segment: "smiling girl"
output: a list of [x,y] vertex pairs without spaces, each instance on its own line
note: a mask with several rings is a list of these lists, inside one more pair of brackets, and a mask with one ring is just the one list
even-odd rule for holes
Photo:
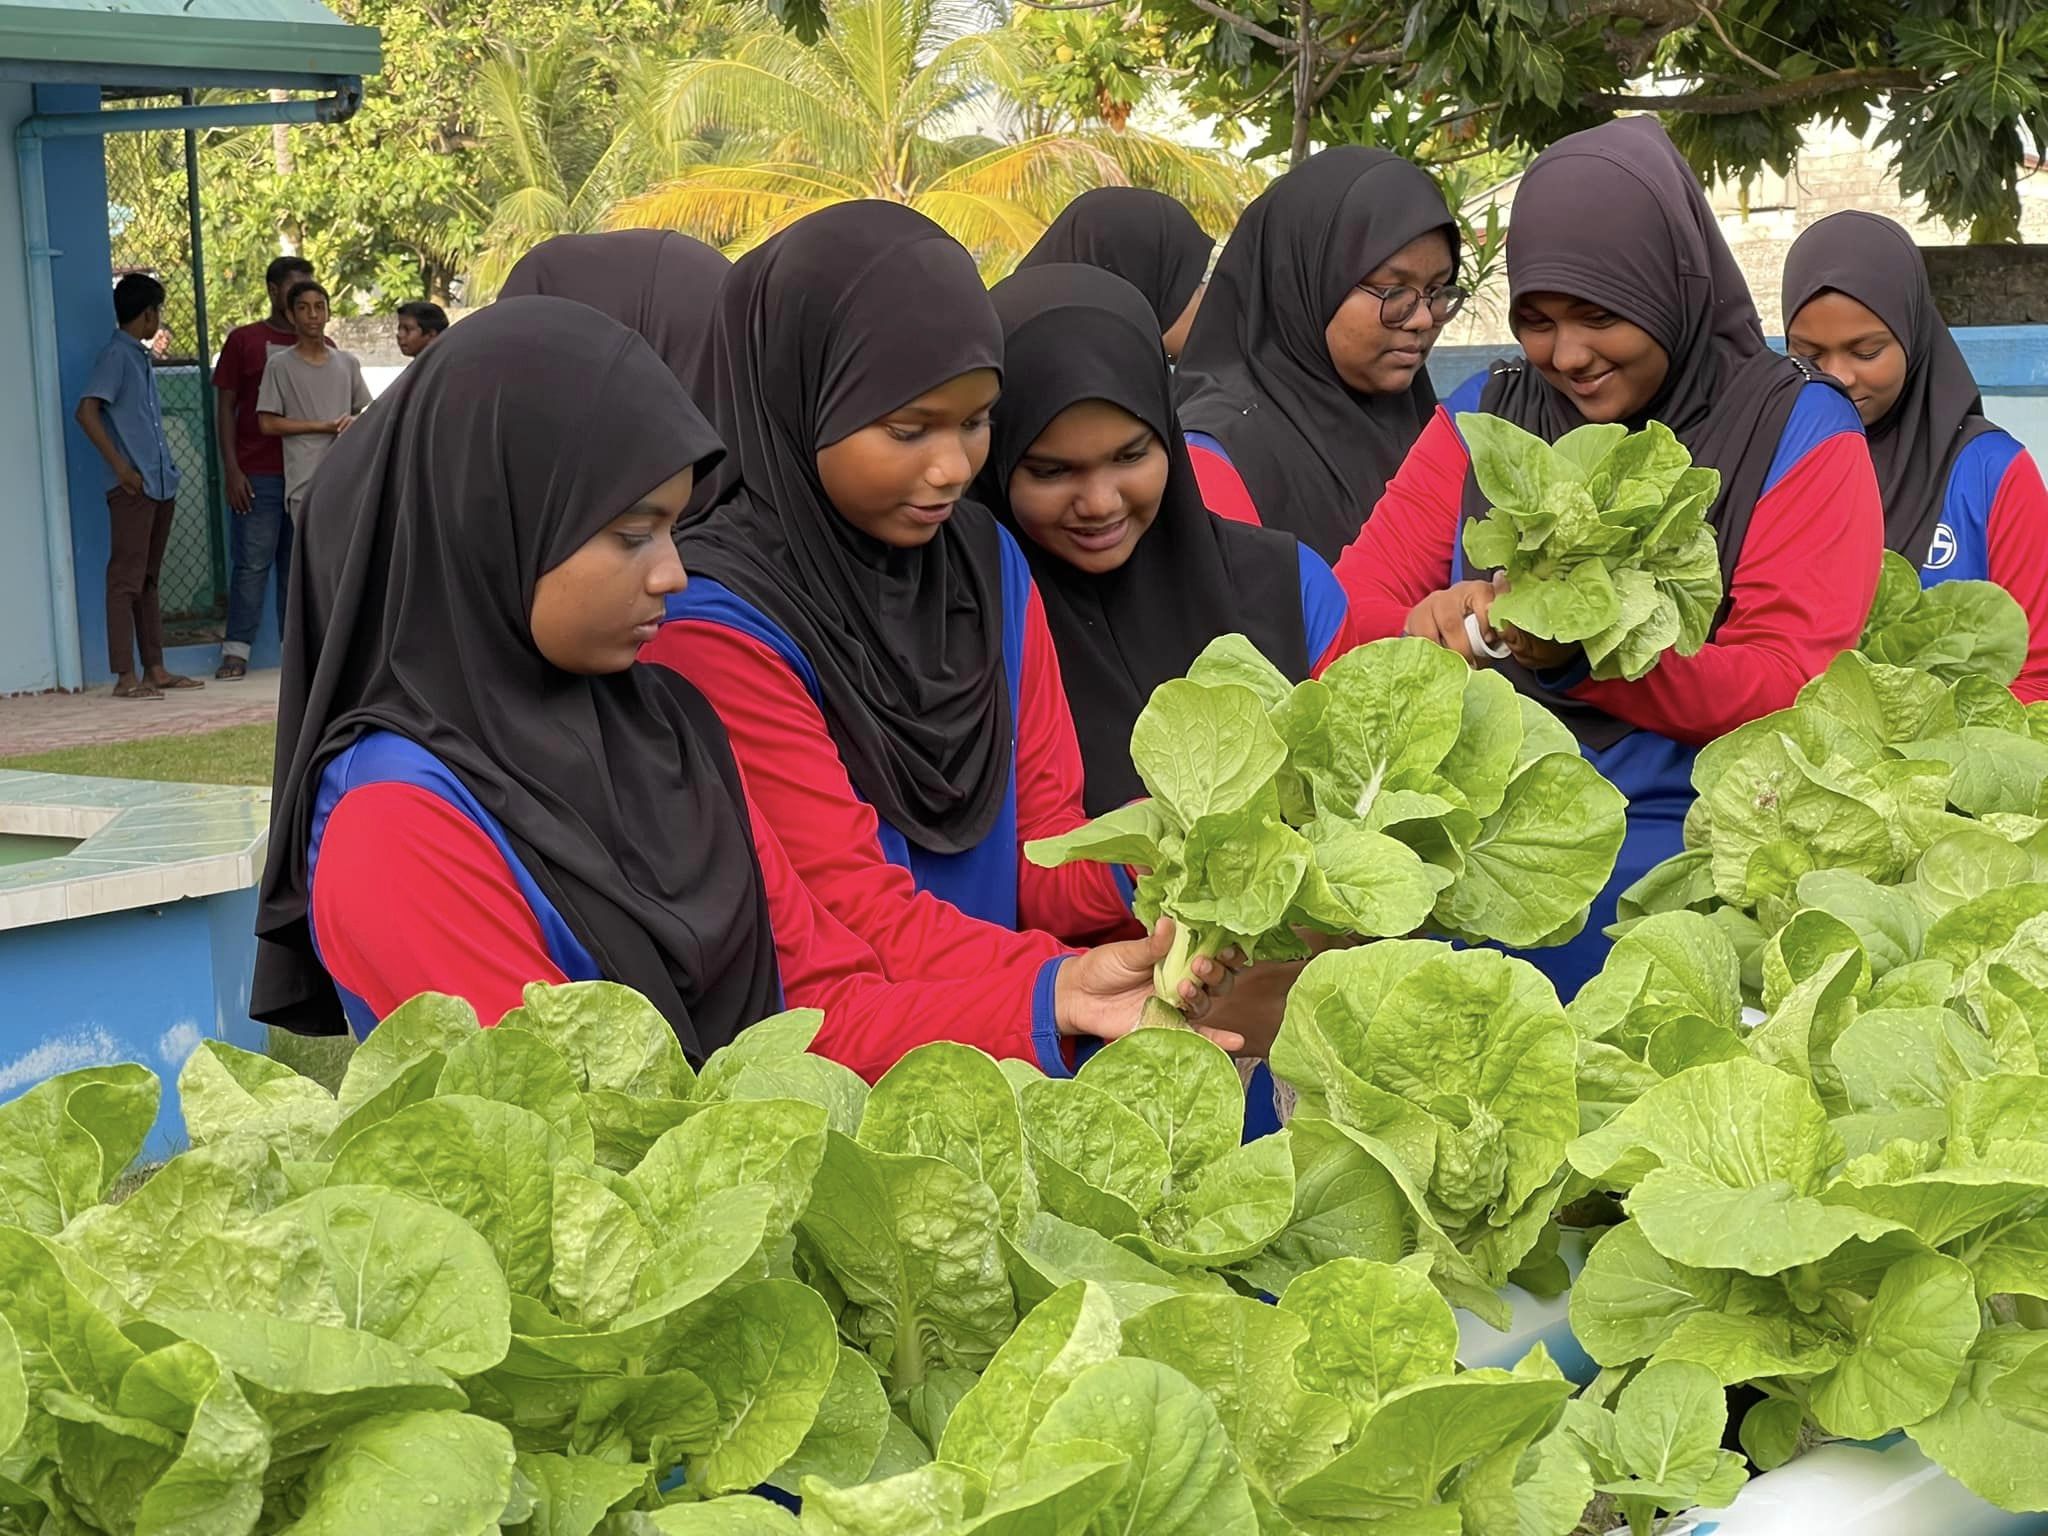
[[1048,264],[998,283],[992,295],[1004,328],[1005,387],[994,425],[993,448],[975,492],[1020,539],[1047,613],[1085,765],[1085,809],[1096,816],[1145,794],[1128,753],[1132,725],[1156,686],[1184,674],[1201,650],[1220,634],[1243,632],[1293,681],[1316,672],[1339,644],[1346,613],[1343,595],[1326,563],[1288,534],[1219,519],[1204,506],[1172,408],[1170,376],[1147,324],[1148,307],[1130,284],[1092,267]]
[[1428,352],[1466,297],[1455,285],[1459,256],[1457,226],[1435,182],[1417,166],[1379,149],[1343,145],[1324,150],[1281,177],[1247,208],[1219,259],[1177,374],[1181,419],[1208,506],[1221,515],[1287,530],[1325,559],[1333,561],[1370,515],[1389,479],[1430,418],[1436,399],[1425,366]]
[[[1623,119],[1566,138],[1537,158],[1519,188],[1508,247],[1511,317],[1525,356],[1466,382],[1438,411],[1360,537],[1336,564],[1362,638],[1420,634],[1501,672],[1573,730],[1585,753],[1630,799],[1628,834],[1613,877],[1578,940],[1530,956],[1568,997],[1602,963],[1618,892],[1679,847],[1694,752],[1715,737],[1791,703],[1799,688],[1858,638],[1876,586],[1883,523],[1869,454],[1849,399],[1814,370],[1769,351],[1749,293],[1695,177],[1653,117]],[[1718,542],[1727,595],[1706,646],[1690,657],[1668,654],[1640,681],[1592,681],[1582,651],[1508,633],[1512,659],[1474,658],[1464,622],[1472,614],[1486,635],[1492,576],[1464,567],[1461,528],[1486,514],[1454,416],[1489,411],[1552,442],[1583,423],[1666,423],[1699,463],[1721,471],[1721,493],[1707,515]]]
[[2028,615],[2032,636],[2027,663],[2012,687],[2023,702],[2048,697],[2048,497],[2037,465],[2017,441],[1985,418],[1976,381],[1935,305],[1922,256],[1907,230],[1889,219],[1853,210],[1822,219],[1797,238],[1786,261],[1783,296],[1790,351],[1843,384],[1865,425],[1883,497],[1886,545],[1918,565],[1924,585],[1957,579],[1995,580],[2016,598]]

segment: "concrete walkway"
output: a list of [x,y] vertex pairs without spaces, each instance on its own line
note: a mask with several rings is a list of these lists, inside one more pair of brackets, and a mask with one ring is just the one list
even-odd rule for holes
[[207,678],[204,689],[170,691],[160,700],[115,700],[109,684],[79,694],[49,693],[0,699],[0,758],[24,756],[72,747],[203,733],[231,726],[272,721],[276,715],[280,673],[276,669],[252,671],[243,680],[228,682]]

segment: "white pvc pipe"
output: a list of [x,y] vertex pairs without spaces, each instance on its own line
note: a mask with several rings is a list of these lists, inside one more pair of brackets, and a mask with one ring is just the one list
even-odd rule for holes
[[[1458,1358],[1466,1368],[1484,1367],[1511,1368],[1539,1341],[1565,1375],[1580,1386],[1591,1381],[1599,1369],[1572,1335],[1568,1315],[1569,1290],[1551,1299],[1538,1298],[1517,1286],[1505,1286],[1499,1294],[1512,1306],[1512,1319],[1506,1332],[1497,1331],[1462,1308],[1456,1313],[1460,1334]],[[1568,1231],[1560,1239],[1560,1252],[1574,1281],[1583,1265],[1586,1245],[1577,1233]]]
[[1669,1536],[1813,1536],[1827,1532],[1853,1533],[1857,1536],[2040,1536],[2048,1531],[2048,1513],[2014,1514],[1998,1509],[1970,1492],[1931,1461],[1909,1439],[1897,1434],[1873,1443],[1838,1442],[1817,1447],[1779,1469],[1753,1478],[1726,1509],[1693,1512],[1672,1524]]

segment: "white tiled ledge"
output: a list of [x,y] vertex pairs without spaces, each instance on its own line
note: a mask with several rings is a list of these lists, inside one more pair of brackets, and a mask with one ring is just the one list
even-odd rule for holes
[[159,905],[253,887],[260,875],[267,847],[268,792],[262,789],[150,783],[0,770],[0,834],[82,839],[78,846],[62,856],[0,868],[0,931]]
[[119,809],[56,805],[18,805],[0,800],[0,834],[86,839],[108,827],[120,814]]

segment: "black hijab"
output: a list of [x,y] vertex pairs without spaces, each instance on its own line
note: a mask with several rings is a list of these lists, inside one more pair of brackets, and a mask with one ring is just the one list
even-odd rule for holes
[[641,335],[657,351],[685,388],[694,388],[719,289],[732,264],[723,254],[707,244],[673,231],[635,229],[551,238],[528,251],[513,268],[499,292],[499,299],[539,295],[570,299],[594,308]]
[[535,648],[527,621],[537,582],[649,490],[720,453],[716,437],[654,353],[637,337],[579,304],[544,297],[498,302],[449,332],[336,445],[323,467],[296,546],[283,668],[272,836],[261,892],[253,1017],[314,1033],[339,1032],[342,1016],[308,934],[307,846],[320,773],[334,755],[370,731],[392,730],[436,755],[503,826],[525,865],[607,977],[640,991],[666,1016],[695,1060],[776,1007],[776,959],[745,805],[725,735],[703,698],[662,668],[585,678],[556,669]]
[[[1203,648],[1220,634],[1242,631],[1293,681],[1305,680],[1311,665],[1301,618],[1298,544],[1291,535],[1216,518],[1204,505],[1173,410],[1171,380],[1142,296],[1125,281],[1090,266],[1045,265],[1004,280],[992,294],[1005,334],[1005,391],[994,421],[992,451],[976,492],[1017,533],[1042,597],[1084,758],[1086,810],[1097,816],[1145,793],[1130,758],[1130,730],[1155,687],[1184,673]],[[1104,575],[1087,575],[1037,544],[1015,523],[1007,494],[1012,475],[1039,435],[1067,407],[1091,399],[1115,404],[1150,428],[1167,450],[1171,470],[1156,518],[1122,567]]]
[[1435,229],[1444,231],[1458,260],[1459,230],[1435,182],[1417,166],[1379,149],[1340,145],[1323,151],[1281,176],[1247,208],[1218,262],[1179,365],[1180,423],[1220,440],[1267,526],[1288,530],[1330,561],[1354,539],[1435,408],[1436,397],[1425,367],[1400,395],[1356,394],[1339,377],[1324,338],[1328,323],[1358,283],[1408,244]]
[[1001,331],[972,257],[934,222],[899,204],[857,200],[809,215],[739,260],[724,287],[706,361],[721,436],[734,452],[713,480],[712,511],[678,533],[686,566],[759,608],[795,641],[818,674],[824,719],[856,790],[911,842],[939,854],[971,849],[988,834],[1001,808],[1011,769],[1014,726],[1003,659],[1000,530],[986,509],[963,500],[929,544],[896,550],[858,531],[839,514],[821,486],[815,454],[956,376],[1001,366]]
[[[1717,537],[1724,583],[1731,579],[1782,433],[1802,387],[1821,375],[1768,349],[1751,295],[1695,175],[1655,117],[1630,117],[1570,135],[1539,155],[1521,182],[1506,247],[1511,304],[1530,293],[1556,293],[1588,301],[1646,330],[1670,358],[1666,380],[1645,411],[1625,424],[1635,431],[1652,419],[1667,424],[1697,463],[1721,471],[1721,490],[1706,518]],[[1575,405],[1528,365],[1497,363],[1482,395],[1482,409],[1552,442],[1586,421]],[[1595,707],[1545,689],[1511,660],[1493,663],[1527,693],[1545,703],[1590,747],[1609,747],[1631,728]],[[1467,521],[1486,515],[1486,501],[1468,473],[1464,507]]]
[[1887,546],[1919,566],[1927,558],[1939,521],[1954,458],[1969,441],[1994,427],[1983,415],[1980,393],[1966,361],[1937,308],[1920,251],[1905,228],[1887,218],[1858,210],[1826,217],[1801,234],[1790,249],[1783,275],[1783,311],[1788,329],[1799,311],[1823,292],[1838,291],[1877,314],[1906,353],[1907,370],[1901,395],[1891,410],[1867,432],[1884,504]]
[[1183,205],[1171,196],[1147,189],[1123,186],[1098,188],[1082,193],[1059,214],[1019,265],[1019,272],[1043,265],[1081,264],[1108,270],[1133,286],[1153,309],[1161,335],[1174,326],[1203,281],[1215,243]]

